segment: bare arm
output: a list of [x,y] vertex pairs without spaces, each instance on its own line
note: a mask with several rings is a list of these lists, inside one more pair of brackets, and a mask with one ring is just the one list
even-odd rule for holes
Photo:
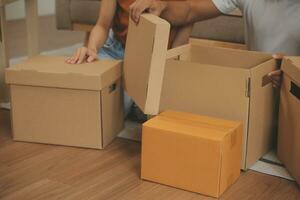
[[116,9],[116,0],[102,0],[98,19],[96,24],[93,28],[88,42],[88,46],[87,47],[96,51],[103,46],[108,36],[109,31],[111,27],[112,22]]
[[199,0],[177,1],[170,1],[148,0],[138,0],[130,6],[131,18],[138,23],[140,15],[144,12],[148,12],[160,16],[170,22],[174,26],[180,26],[211,18],[221,15],[221,13],[215,6],[212,0]]
[[90,62],[94,61],[97,57],[97,52],[104,44],[108,36],[109,31],[111,27],[112,22],[116,9],[116,0],[102,0],[101,5],[99,11],[99,16],[96,24],[93,28],[90,34],[90,36],[88,40],[87,47],[83,47],[79,48],[75,51],[74,55],[66,60],[67,63],[74,64],[80,64],[84,62],[85,61]]

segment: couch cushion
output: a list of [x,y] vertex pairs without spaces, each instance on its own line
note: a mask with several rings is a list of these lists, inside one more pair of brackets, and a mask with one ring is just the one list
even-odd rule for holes
[[244,23],[242,18],[241,17],[233,16],[221,16],[216,18],[203,21],[195,23],[191,35],[191,37],[207,39],[223,41],[228,42],[241,43],[245,43],[244,36]]
[[[244,26],[242,17],[232,16],[221,16],[214,19],[207,20],[200,22],[195,23],[191,36],[197,38],[216,40],[238,43],[244,43]],[[100,0],[56,0],[57,22],[57,27],[60,29],[72,29],[72,23],[88,24],[92,25],[96,23],[98,17],[100,5],[101,4]]]
[[90,24],[92,25],[96,23],[98,16],[100,5],[101,4],[99,0],[71,0],[70,5],[70,14],[72,23],[77,23]]

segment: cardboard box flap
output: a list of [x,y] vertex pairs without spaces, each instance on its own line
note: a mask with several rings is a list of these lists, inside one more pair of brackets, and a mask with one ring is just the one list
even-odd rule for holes
[[132,21],[130,20],[126,45],[124,63],[124,86],[128,93],[139,107],[147,114],[157,114],[159,111],[159,98],[161,91],[164,73],[169,34],[170,30],[170,24],[166,21],[156,16],[148,14],[144,14],[140,18],[139,24],[137,25]]
[[99,90],[108,86],[113,83],[119,78],[121,77],[121,61],[106,60],[104,61],[97,61],[90,63],[86,63],[78,65],[65,64],[65,57],[53,56],[36,56],[25,61],[10,68],[6,69],[5,76],[7,85],[8,84],[25,85],[64,88],[76,89]]
[[249,51],[219,47],[208,46],[202,45],[195,45],[191,45],[190,61],[199,63],[204,64],[214,65],[227,67],[236,68],[250,69],[262,63],[272,59],[272,55],[267,53],[257,52],[253,51]]
[[274,129],[276,120],[274,116],[276,116],[276,100],[274,90],[272,86],[271,81],[265,81],[266,77],[268,78],[268,74],[276,69],[275,59],[272,59],[268,61],[261,64],[256,67],[251,69],[250,94],[250,104],[249,125],[249,133],[252,134],[248,136],[247,149],[247,157],[246,166],[252,166],[262,155],[266,153],[272,148],[275,131]]
[[300,58],[298,57],[285,57],[283,60],[282,67],[282,71],[286,74],[292,79],[296,82],[296,83],[300,88]]

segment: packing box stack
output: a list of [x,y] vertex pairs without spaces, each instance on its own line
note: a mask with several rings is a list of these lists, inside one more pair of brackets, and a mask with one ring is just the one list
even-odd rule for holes
[[275,69],[275,62],[270,54],[225,48],[200,45],[195,42],[172,49],[167,50],[170,26],[168,22],[156,16],[146,14],[141,16],[140,21],[138,25],[130,21],[124,63],[124,81],[125,89],[145,114],[154,115],[169,109],[214,117],[242,122],[244,128],[242,169],[247,169],[269,150],[273,144],[275,121],[275,104],[274,91],[267,74]]
[[279,121],[278,134],[278,155],[280,159],[284,164],[294,179],[300,184],[300,57],[288,57],[283,60],[282,68],[283,74],[283,78],[280,95]]
[[229,121],[186,113],[171,111],[165,111],[143,124],[142,145],[141,177],[144,179],[195,192],[214,197],[218,197],[230,186],[237,180],[240,174],[240,166],[242,155],[242,142],[243,128],[240,122]]
[[112,141],[116,135],[123,127],[123,104],[121,86],[121,61],[99,61],[77,65],[70,65],[65,63],[65,57],[43,56],[38,56],[29,59],[17,65],[6,70],[6,83],[10,85],[12,126],[14,140],[22,141],[62,145],[102,149]]

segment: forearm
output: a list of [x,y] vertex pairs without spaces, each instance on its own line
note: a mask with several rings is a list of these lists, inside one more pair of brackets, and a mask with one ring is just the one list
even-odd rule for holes
[[161,17],[165,19],[170,22],[173,26],[180,26],[188,24],[207,19],[215,17],[221,15],[221,13],[215,6],[211,0],[190,0],[186,1],[161,1],[162,4],[164,4],[164,9],[161,14]]
[[109,31],[110,30],[100,25],[95,25],[92,30],[89,38],[87,47],[90,49],[94,50],[96,52],[103,46],[108,36]]

